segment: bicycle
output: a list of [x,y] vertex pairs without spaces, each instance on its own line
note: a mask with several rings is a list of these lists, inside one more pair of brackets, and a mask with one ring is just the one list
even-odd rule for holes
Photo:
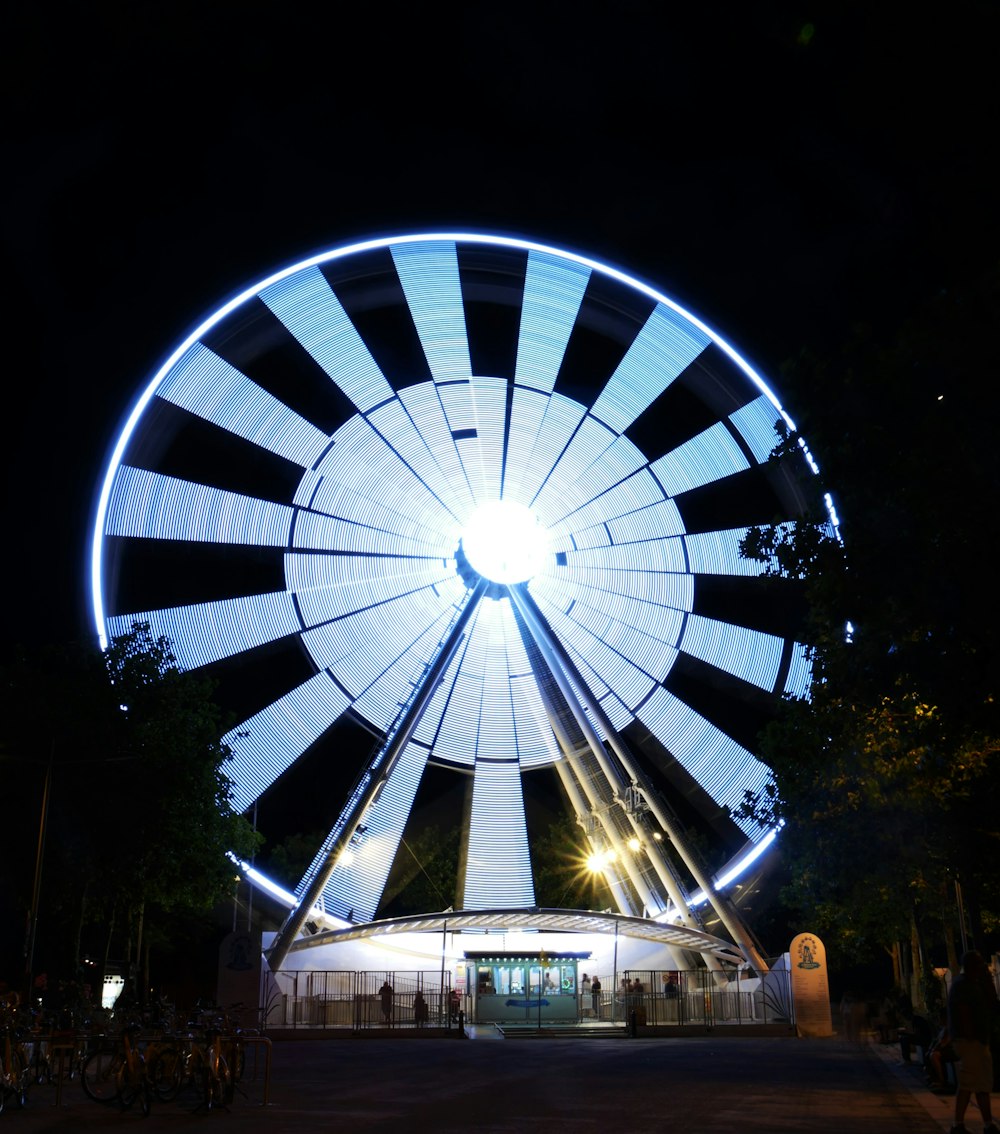
[[18,1026],[17,1013],[20,997],[11,991],[0,1004],[0,1028],[3,1036],[2,1043],[0,1073],[0,1113],[4,1110],[8,1101],[12,1099],[19,1108],[26,1106],[29,1077],[22,1035]]
[[154,1056],[150,1056],[148,1074],[152,1090],[158,1100],[169,1101],[177,1097],[187,1084],[195,1086],[206,1109],[227,1105],[233,1100],[234,1084],[242,1073],[244,1058],[243,1043],[224,1026],[225,1016],[201,1017],[198,1026],[203,1030],[200,1038],[191,1033],[165,1040]]
[[104,1046],[92,1053],[84,1063],[81,1080],[85,1093],[95,1101],[106,1104],[118,1101],[126,1110],[138,1100],[144,1117],[150,1113],[152,1093],[143,1055],[139,1047],[138,1038],[141,1027],[137,1024],[130,1024],[123,1029],[121,1045],[111,1048]]

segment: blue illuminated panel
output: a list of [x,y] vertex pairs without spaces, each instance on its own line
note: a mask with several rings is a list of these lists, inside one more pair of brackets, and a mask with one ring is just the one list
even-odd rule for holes
[[515,761],[497,762],[477,761],[475,772],[463,905],[464,909],[517,908],[534,907],[535,900],[519,767]]
[[452,241],[429,242],[419,244],[393,245],[392,254],[414,323],[423,346],[435,382],[470,377],[472,372],[465,323],[456,247]]
[[106,533],[110,535],[149,539],[261,546],[285,546],[288,542],[293,513],[288,507],[122,465],[115,479],[107,510]]
[[134,612],[108,619],[108,632],[113,637],[128,633],[134,623],[148,623],[154,638],[164,636],[171,640],[176,659],[181,669],[194,669],[279,639],[298,630],[300,625],[289,593],[281,592],[241,597],[209,603],[151,611]]
[[340,388],[363,413],[393,395],[391,388],[318,268],[307,268],[264,289],[259,297],[283,323]]
[[328,673],[321,672],[276,700],[232,730],[223,738],[233,752],[233,761],[225,770],[234,783],[233,804],[238,811],[244,811],[261,795],[338,719],[348,706],[348,700],[332,681]]
[[328,437],[200,343],[194,343],[179,360],[156,390],[157,396],[175,404],[227,431],[307,468],[316,460],[328,443]]
[[667,493],[672,496],[745,470],[749,464],[735,440],[723,424],[719,423],[653,463],[651,468]]
[[516,366],[517,383],[548,393],[552,391],[591,273],[589,269],[577,263],[532,250],[529,254],[522,306]]
[[729,419],[738,430],[759,463],[765,463],[778,441],[776,426],[781,419],[781,415],[769,398],[762,395],[731,415]]
[[624,432],[635,420],[710,343],[709,336],[674,310],[661,304],[657,306],[605,388],[595,402],[591,411],[595,416],[620,433]]
[[373,920],[401,839],[427,759],[427,750],[410,743],[404,750],[376,802],[359,819],[366,830],[353,836],[323,892],[323,907],[346,919],[349,914],[356,923]]
[[769,691],[774,691],[781,662],[783,647],[783,639],[751,629],[709,619],[692,614],[687,621],[683,643],[684,651],[733,675]]
[[[762,793],[769,778],[768,769],[749,752],[686,704],[662,688],[658,688],[639,711],[638,717],[717,803],[734,810],[744,801],[746,792]],[[751,820],[735,820],[750,838],[760,837],[760,830]]]

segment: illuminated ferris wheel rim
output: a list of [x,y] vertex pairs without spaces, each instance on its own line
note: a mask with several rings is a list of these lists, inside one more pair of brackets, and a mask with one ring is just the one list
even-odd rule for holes
[[[157,429],[179,428],[161,407],[171,404],[200,417],[203,424],[229,430],[238,437],[288,457],[289,446],[273,446],[246,426],[237,426],[235,416],[222,418],[206,408],[209,402],[190,399],[195,382],[199,397],[214,398],[219,374],[226,380],[218,387],[219,396],[229,397],[234,380],[245,382],[243,389],[253,386],[261,348],[255,334],[269,325],[252,312],[253,301],[261,301],[291,340],[294,338],[354,405],[348,416],[332,418],[319,409],[314,420],[306,407],[300,410],[287,373],[280,370],[281,379],[275,386],[275,373],[268,384],[266,372],[261,397],[292,398],[284,408],[309,430],[309,440],[291,459],[306,472],[287,499],[281,492],[288,492],[287,486],[272,497],[270,487],[255,490],[262,497],[251,503],[303,517],[304,532],[301,543],[294,522],[291,533],[275,543],[273,529],[251,546],[281,550],[284,557],[284,619],[266,623],[272,608],[261,614],[253,628],[296,637],[315,665],[314,678],[289,692],[243,723],[258,719],[265,730],[274,717],[266,718],[264,710],[277,709],[280,702],[287,721],[299,709],[313,712],[318,697],[330,707],[322,727],[330,728],[337,715],[331,709],[383,734],[388,745],[395,721],[382,710],[392,708],[395,696],[381,697],[374,717],[362,703],[362,692],[343,684],[336,673],[339,655],[334,651],[345,642],[313,632],[339,613],[311,596],[343,585],[357,587],[383,584],[384,576],[354,577],[322,564],[332,562],[332,556],[303,556],[301,552],[334,552],[345,556],[357,554],[354,543],[325,542],[319,526],[334,517],[338,523],[379,526],[367,517],[339,511],[344,497],[332,508],[332,490],[314,507],[320,482],[354,492],[357,477],[338,482],[337,477],[352,461],[365,468],[369,486],[382,486],[410,527],[391,529],[396,545],[416,548],[418,540],[412,538],[412,529],[434,535],[423,544],[435,550],[388,551],[389,544],[379,544],[379,549],[360,553],[377,563],[395,555],[416,565],[434,560],[436,577],[412,584],[433,589],[438,615],[451,609],[457,613],[465,603],[477,614],[468,626],[479,643],[471,658],[481,667],[471,674],[469,669],[460,675],[467,679],[462,696],[475,691],[474,680],[486,681],[492,672],[481,660],[491,652],[482,646],[491,632],[516,646],[502,680],[534,676],[537,683],[541,670],[557,671],[568,682],[561,691],[599,719],[600,700],[618,698],[611,716],[599,725],[607,736],[635,721],[660,741],[675,765],[688,772],[714,803],[733,808],[738,776],[746,776],[753,743],[745,739],[742,747],[726,719],[701,707],[697,700],[685,705],[665,680],[674,660],[665,663],[650,653],[661,648],[672,660],[684,654],[698,664],[713,665],[735,680],[748,682],[771,696],[800,691],[805,667],[801,644],[752,610],[723,614],[718,606],[694,607],[691,599],[698,575],[715,575],[733,581],[749,573],[734,561],[739,525],[746,515],[741,511],[722,511],[731,518],[720,523],[719,515],[694,508],[702,526],[687,525],[688,516],[676,511],[686,492],[719,483],[739,472],[762,468],[773,445],[773,426],[778,419],[794,432],[795,427],[765,380],[718,334],[688,310],[644,281],[594,259],[527,239],[458,231],[394,235],[327,250],[278,270],[237,294],[205,320],[171,354],[142,391],[123,425],[99,490],[90,569],[94,616],[102,644],[126,627],[129,620],[146,621],[140,612],[165,615],[153,632],[168,634],[173,641],[186,637],[188,626],[203,635],[211,624],[173,622],[170,600],[155,606],[136,605],[120,588],[121,555],[127,553],[113,549],[106,539],[146,537],[155,555],[171,540],[240,543],[219,533],[218,508],[235,498],[225,487],[227,480],[203,480],[192,465],[193,481],[175,480],[170,464],[158,465],[155,444],[147,448]],[[481,435],[469,425],[481,425],[475,414],[485,407],[487,436],[502,436],[502,460],[507,461],[507,435],[498,419],[510,429],[510,447],[525,462],[534,437],[542,447],[538,466],[544,461],[548,470],[518,502],[520,484],[516,476],[510,503],[523,509],[528,505],[525,521],[542,529],[545,546],[528,565],[511,565],[504,556],[493,564],[479,556],[466,524],[472,514],[467,507],[454,508],[459,492],[439,493],[454,468],[469,478],[464,491],[474,502],[488,505],[509,499],[505,480],[476,479],[464,464],[469,448],[458,452],[458,466],[438,455],[436,434],[423,432],[427,400],[441,399],[445,428],[452,430],[450,444]],[[527,746],[519,735],[524,692],[515,703],[514,759],[496,748],[503,731],[488,720],[484,696],[477,720],[487,739],[485,750],[477,739],[470,753],[456,753],[462,747],[464,728],[440,746],[432,722],[415,743],[424,747],[426,762],[455,767],[474,764],[476,780],[484,784],[483,790],[520,809],[520,793],[505,771],[504,783],[493,778],[495,769],[505,763],[522,769],[545,766],[546,759],[558,761],[564,738],[557,733],[544,739],[537,729],[545,714],[539,712],[543,700],[530,707],[535,723],[526,731]],[[418,437],[432,451],[437,473],[446,478],[433,488],[428,480],[423,486],[432,492],[446,523],[428,521],[429,513],[406,503],[401,481],[395,480],[389,455],[406,464],[395,434],[382,436],[381,427],[396,420],[391,415],[401,411]],[[325,287],[339,304],[339,288],[346,286],[348,298],[353,295],[348,285],[367,288],[365,299],[374,306],[407,309],[425,355],[430,381],[420,380],[420,367],[397,367],[395,354],[377,350],[386,343],[395,343],[412,365],[413,355],[405,355],[406,330],[391,322],[386,338],[384,323],[373,323],[363,317],[368,308],[355,299],[353,308],[345,297],[335,320],[329,320]],[[617,686],[619,669],[607,669],[606,657],[600,662],[590,658],[579,637],[560,643],[553,616],[563,629],[571,606],[578,601],[565,587],[560,594],[552,585],[557,576],[573,580],[577,590],[591,588],[574,616],[577,629],[592,634],[601,650],[605,646],[651,681],[644,698],[633,681],[626,694]],[[519,308],[518,362],[507,371],[502,361],[503,335],[512,329],[501,320],[498,337],[483,339],[483,325],[464,309],[463,271],[470,270],[473,289],[467,297],[508,309]],[[253,739],[242,757],[243,772],[252,771],[239,785],[239,810],[261,796],[306,749],[289,749],[287,762],[273,762],[270,770],[250,766],[265,756]],[[699,891],[680,904],[696,905],[711,899],[705,893],[724,888],[772,844],[776,832],[756,832],[711,882],[698,879]],[[182,669],[230,659],[266,640],[245,635],[246,623],[215,653],[199,648],[181,658]],[[577,328],[607,336],[607,342],[623,352],[611,370],[610,358],[582,366],[579,340],[574,341],[575,355],[567,349]],[[352,372],[358,358],[334,337],[345,325],[369,353],[365,361],[381,379],[381,391],[374,397],[372,387],[360,387],[366,372]],[[175,527],[172,516],[162,524],[149,518],[164,514],[147,510],[139,524],[122,524],[123,500],[129,507],[153,507],[153,492],[159,492],[157,507],[186,509],[185,522]],[[632,433],[629,428],[677,378],[681,401],[670,401],[668,414]],[[492,399],[501,386],[518,401],[517,435],[510,401],[495,420],[488,413],[497,409]],[[645,575],[674,580],[667,589],[654,593],[650,583],[633,590],[623,577]],[[608,619],[611,631],[633,633],[627,646],[618,638],[615,647],[596,622],[587,623],[589,616]],[[581,444],[562,466],[562,454],[570,452],[567,440],[581,421],[592,431],[587,434],[581,429]],[[681,405],[680,424],[668,443],[660,430],[670,413]],[[569,423],[561,443],[566,449],[552,448],[553,438],[542,433],[550,427],[546,411],[559,429]],[[652,904],[652,917],[669,917],[680,905],[672,894],[672,904]],[[652,496],[637,495],[631,477],[638,470],[652,488]],[[631,503],[615,500],[617,511],[608,511],[609,487],[624,489]],[[337,262],[372,254],[371,265],[348,263],[338,271],[320,271]],[[464,363],[457,352],[448,354],[441,344],[467,338]],[[401,287],[400,300],[383,298],[388,272],[395,272],[391,284]],[[450,630],[434,637],[413,640],[414,647],[431,650],[435,641],[443,643]],[[585,582],[579,576],[581,568],[604,570],[598,584]],[[547,515],[535,514],[535,500],[544,486],[548,495]],[[604,386],[595,401],[589,394],[580,399],[576,391],[589,383]],[[434,272],[447,266],[449,289],[436,290]],[[483,839],[497,822],[483,816],[476,820],[478,831]],[[563,538],[574,569],[566,571],[567,550],[554,551],[548,541]],[[620,603],[619,609],[602,608],[595,595],[605,593]],[[398,835],[406,808],[413,806],[412,795],[388,826],[394,826]],[[363,435],[366,428],[387,447],[375,453]],[[594,311],[584,313],[584,294],[595,284]],[[244,595],[253,597],[257,591],[227,591],[236,608]],[[501,351],[499,369],[490,368],[494,355],[484,348],[489,343]],[[461,420],[462,406],[455,399],[466,398],[471,406],[472,417]],[[817,472],[803,441],[795,434],[804,461]],[[586,479],[611,454],[605,470],[588,485]],[[603,429],[614,440],[602,451],[597,433]],[[347,890],[328,890],[348,910]],[[682,398],[699,398],[699,413],[692,413]],[[509,597],[510,603],[480,603],[484,594],[492,598]],[[608,540],[593,542],[596,528],[606,527]],[[275,732],[270,752],[289,741]],[[547,354],[532,356],[532,346],[544,341]],[[521,366],[521,344],[528,342],[527,368]],[[576,528],[566,526],[570,517],[587,515]],[[717,414],[707,429],[700,413]],[[529,659],[530,649],[541,650],[542,662]],[[458,676],[465,660],[456,662],[449,680]],[[180,599],[172,599],[179,618],[185,613]],[[524,253],[521,279],[514,253]],[[249,344],[240,353],[238,337],[245,333]],[[315,328],[332,337],[328,340],[311,337]],[[380,883],[372,882],[369,896],[375,901]],[[442,318],[446,331],[438,333],[433,318]],[[367,607],[341,608],[353,617]],[[451,563],[450,578],[441,575],[441,565]],[[419,783],[419,770],[412,767],[406,774]],[[487,609],[504,607],[506,614],[484,614]],[[654,557],[638,548],[662,548]],[[687,763],[696,748],[700,753],[695,765]],[[645,603],[644,623],[635,611]],[[473,484],[491,489],[480,496]],[[439,728],[446,719],[437,705]],[[214,518],[197,510],[215,508]],[[710,779],[702,779],[702,771],[713,768]],[[601,753],[600,742],[590,744],[593,752]],[[399,755],[386,763],[395,770]],[[560,509],[551,507],[553,498],[560,498]],[[235,354],[225,344],[237,340]],[[638,706],[650,705],[641,719]],[[587,535],[584,543],[577,543],[577,533]],[[467,246],[483,246],[487,251],[477,252]],[[327,341],[337,343],[332,350],[323,346]],[[486,593],[476,581],[491,585]],[[634,605],[623,618],[625,603]],[[714,389],[721,403],[706,392]],[[584,349],[594,340],[583,337]],[[638,885],[639,904],[646,911]],[[787,495],[781,495],[782,505],[788,505]],[[451,413],[458,407],[458,424]],[[616,571],[619,582],[608,581]],[[309,609],[299,607],[303,596]],[[378,673],[371,665],[363,672]],[[235,737],[249,734],[235,729]],[[309,279],[319,288],[310,291]],[[597,369],[607,361],[608,371]],[[465,583],[465,597],[461,597],[461,584]],[[571,597],[570,608],[561,601]],[[534,598],[527,594],[530,581]],[[206,440],[215,449],[213,436]],[[355,856],[343,855],[343,863]],[[743,820],[738,825],[748,834]],[[641,297],[636,303],[628,295]]]
[[[90,561],[91,602],[98,639],[103,649],[109,644],[102,588],[104,523],[115,473],[141,416],[163,380],[189,348],[231,313],[269,287],[306,269],[370,251],[401,245],[446,241],[508,248],[550,255],[569,261],[613,279],[669,308],[704,334],[736,364],[773,405],[793,433],[796,427],[774,392],[753,366],[716,331],[693,313],[659,290],[612,265],[559,247],[517,237],[471,232],[431,232],[387,236],[353,243],[318,253],[283,268],[245,288],[195,328],[165,360],[129,411],[109,458],[97,500]],[[813,472],[819,471],[804,442],[800,439],[800,447]],[[827,501],[833,519],[832,502]]]

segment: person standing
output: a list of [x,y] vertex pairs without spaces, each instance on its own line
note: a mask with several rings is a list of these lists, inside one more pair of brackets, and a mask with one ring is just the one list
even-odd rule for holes
[[993,1067],[990,1046],[990,1033],[994,1017],[1000,1010],[1000,1005],[986,962],[980,953],[972,949],[962,957],[962,973],[953,981],[948,998],[948,1030],[958,1061],[957,1088],[955,1099],[953,1134],[967,1134],[963,1119],[970,1100],[974,1094],[984,1122],[984,1134],[1000,1134],[992,1119],[990,1094],[993,1084]]
[[422,1027],[427,1024],[429,1012],[427,1003],[421,991],[417,990],[415,994],[413,1004],[414,1020],[417,1027]]
[[600,1020],[600,1005],[601,983],[598,976],[595,975],[591,983],[591,991],[593,1012],[596,1019]]
[[586,1015],[588,1008],[587,1001],[591,999],[591,980],[587,973],[583,972],[580,986],[581,994],[581,1001],[582,1015]]
[[392,1020],[394,990],[387,978],[380,989],[379,993],[381,1000],[381,1004],[383,1020],[386,1024],[391,1026]]

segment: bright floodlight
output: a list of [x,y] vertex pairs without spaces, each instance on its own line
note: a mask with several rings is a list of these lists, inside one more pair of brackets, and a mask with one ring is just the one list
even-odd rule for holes
[[548,535],[532,512],[521,504],[507,501],[493,501],[477,508],[463,531],[462,544],[469,563],[482,576],[494,583],[509,584],[524,582],[533,577],[541,568],[549,551]]

